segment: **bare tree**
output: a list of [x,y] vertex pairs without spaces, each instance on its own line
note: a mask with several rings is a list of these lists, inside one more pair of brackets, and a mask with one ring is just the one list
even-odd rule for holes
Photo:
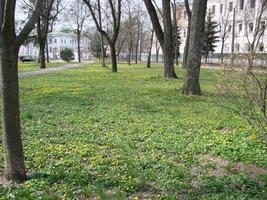
[[190,30],[189,43],[189,47],[186,68],[186,72],[182,93],[186,95],[200,95],[201,93],[200,85],[199,81],[200,71],[201,62],[202,50],[202,41],[204,33],[205,24],[205,20],[207,4],[207,0],[194,0],[193,3],[192,10],[192,14]]
[[229,27],[229,26],[231,23],[230,19],[228,18],[230,18],[230,14],[229,9],[225,8],[227,9],[223,9],[225,10],[221,16],[220,21],[220,32],[221,36],[220,34],[221,40],[221,52],[220,50],[221,64],[225,63],[224,62],[224,51],[225,43],[228,37],[228,35],[231,30]]
[[[245,22],[245,32],[248,43],[248,52],[247,57],[249,65],[248,66],[248,71],[251,71],[253,67],[256,56],[256,49],[258,48],[260,40],[262,37],[266,29],[266,24],[264,20],[264,14],[267,10],[267,1],[265,0],[259,0],[259,7],[254,16],[251,15],[249,10],[248,9],[248,4],[245,8],[245,15],[246,13]],[[255,23],[251,25],[251,21],[252,21],[251,17],[254,18]]]
[[121,24],[122,4],[122,0],[116,0],[118,1],[112,0],[108,0],[108,4],[107,8],[110,8],[108,9],[102,9],[105,14],[108,17],[108,13],[112,17],[107,18],[112,25],[112,34],[109,34],[108,29],[104,31],[104,28],[100,26],[100,22],[103,19],[97,18],[97,13],[94,8],[97,6],[95,5],[101,5],[101,4],[100,0],[95,1],[83,0],[83,1],[87,6],[89,9],[91,15],[98,31],[99,31],[107,41],[109,45],[111,53],[112,67],[112,72],[118,72],[117,65],[116,46],[116,42],[118,38]]
[[85,5],[80,1],[73,0],[70,5],[65,16],[66,16],[66,20],[67,20],[70,26],[75,32],[77,39],[78,58],[78,62],[81,62],[81,38],[85,23],[89,16]]
[[43,1],[37,0],[35,6],[23,28],[18,35],[16,35],[15,22],[15,16],[16,0],[2,0],[0,3],[0,45],[1,87],[2,105],[1,103],[3,140],[5,164],[4,169],[4,179],[7,181],[24,181],[26,178],[22,143],[21,134],[20,120],[19,97],[18,74],[18,54],[20,46],[23,44],[34,27],[39,17]]
[[[266,24],[262,22],[265,18],[263,13],[267,10],[267,2],[264,0],[260,0],[257,9],[255,9],[255,15],[250,16],[251,12],[246,10],[246,18],[244,19],[246,27],[245,34],[249,43],[248,49],[244,49],[244,53],[234,59],[237,59],[236,61],[235,68],[228,69],[223,71],[223,74],[219,74],[220,84],[219,91],[223,98],[225,98],[231,102],[231,106],[228,107],[238,114],[250,124],[254,129],[258,131],[267,143],[267,76],[266,69],[262,68],[256,68],[255,61],[266,60],[266,58],[257,52],[257,48],[265,30],[266,30]],[[251,21],[254,21],[255,25],[252,29],[250,25]]]

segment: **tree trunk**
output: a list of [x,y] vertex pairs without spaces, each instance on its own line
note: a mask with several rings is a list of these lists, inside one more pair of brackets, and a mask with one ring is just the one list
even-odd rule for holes
[[190,30],[191,24],[191,20],[192,14],[190,8],[189,1],[187,0],[183,1],[185,2],[185,7],[188,19],[188,23],[187,32],[186,41],[184,49],[183,60],[183,68],[186,68],[187,64],[188,53],[189,45]]
[[159,48],[156,48],[156,63],[159,63]]
[[[24,163],[23,151],[21,135],[20,119],[19,102],[18,70],[18,51],[16,47],[5,44],[0,47],[1,71],[1,90],[2,102],[1,106],[2,112],[2,123],[4,154],[5,163],[4,170],[4,179],[7,181],[16,181],[21,182],[26,180],[25,164]],[[0,42],[4,43],[4,41]]]
[[46,64],[45,49],[45,42],[42,38],[41,41],[39,38],[39,48],[40,48],[39,52],[40,68],[44,69],[45,67],[46,69]]
[[46,40],[46,60],[48,64],[50,62],[49,53],[49,47],[47,37]]
[[167,78],[177,78],[174,67],[174,60],[173,51],[174,53],[173,37],[172,24],[171,17],[170,0],[162,0],[163,11],[163,15],[164,33],[164,48],[163,52],[164,58],[164,77]]
[[147,64],[147,68],[150,68],[151,66],[151,55],[153,43],[154,35],[154,30],[152,30],[152,34],[151,37],[149,50],[148,55]]
[[221,64],[225,63],[224,62],[224,48],[225,40],[226,39],[222,38],[222,42],[221,51],[220,56],[221,54]]
[[101,40],[101,61],[102,59],[101,64],[103,68],[106,68],[105,55],[104,43],[104,39],[102,34],[100,34]]
[[117,68],[117,64],[116,49],[115,44],[110,44],[111,57],[112,65],[112,72],[116,73],[118,71]]
[[201,92],[199,80],[201,62],[202,46],[203,35],[204,35],[205,20],[207,4],[207,0],[193,0],[192,14],[190,32],[188,57],[187,60],[186,73],[182,93],[186,95],[201,95]]
[[78,61],[80,64],[81,60],[81,49],[80,45],[81,39],[81,34],[80,30],[77,30],[77,37],[78,51]]
[[183,68],[186,68],[187,64],[188,51],[189,47],[189,42],[190,32],[190,28],[191,22],[189,21],[192,21],[188,19],[188,25],[187,32],[186,41],[184,49],[183,60]]

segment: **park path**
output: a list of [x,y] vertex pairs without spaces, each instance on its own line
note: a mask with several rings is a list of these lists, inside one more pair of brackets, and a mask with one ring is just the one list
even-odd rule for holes
[[43,69],[35,70],[36,71],[21,72],[17,75],[19,75],[19,78],[25,78],[35,76],[41,75],[53,72],[63,71],[65,70],[79,68],[81,67],[81,64],[67,64],[59,67],[55,67]]

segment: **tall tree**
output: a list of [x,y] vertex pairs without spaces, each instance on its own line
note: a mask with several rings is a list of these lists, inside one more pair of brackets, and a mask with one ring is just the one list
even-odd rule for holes
[[87,0],[83,0],[83,1],[87,6],[89,9],[91,15],[95,24],[97,29],[100,33],[107,41],[109,45],[111,53],[112,67],[112,72],[116,72],[118,71],[117,66],[116,43],[116,42],[118,38],[121,24],[122,4],[122,0],[116,0],[118,1],[112,0],[108,0],[108,6],[109,10],[103,8],[100,10],[104,10],[106,16],[112,16],[108,19],[112,24],[112,34],[109,34],[109,30],[104,30],[104,28],[100,26],[100,22],[103,19],[97,18],[97,13],[94,8],[96,7],[96,4],[101,5],[101,4],[100,0],[93,1]]
[[218,41],[219,36],[216,34],[220,31],[217,30],[218,26],[217,22],[213,21],[212,16],[212,14],[210,10],[207,17],[207,20],[205,24],[204,37],[203,35],[202,53],[205,58],[205,63],[207,63],[208,58],[209,54],[214,52],[216,47],[217,47],[216,44],[219,40]]
[[4,169],[4,180],[9,181],[24,181],[26,177],[23,150],[21,135],[20,119],[19,98],[18,69],[18,54],[20,46],[22,45],[27,38],[37,22],[39,16],[43,1],[39,0],[36,1],[35,6],[29,18],[18,35],[16,35],[15,22],[15,16],[16,0],[0,0],[0,50],[1,84],[1,93],[2,101],[1,105],[2,121],[3,140],[5,164]]
[[66,18],[69,23],[69,24],[74,31],[76,35],[77,40],[78,58],[78,62],[81,62],[81,38],[85,23],[87,18],[89,17],[86,7],[83,3],[79,1],[73,0],[70,5],[68,11],[67,9]]
[[189,46],[188,55],[186,68],[186,72],[182,93],[186,95],[199,95],[201,94],[201,90],[199,80],[201,62],[202,48],[202,42],[204,33],[207,4],[207,0],[193,0],[192,13],[191,24],[190,29]]
[[160,10],[156,10],[152,0],[143,0],[147,9],[149,15],[156,35],[162,49],[163,49],[164,63],[164,77],[167,78],[177,78],[174,67],[174,58],[173,54],[168,52],[173,52],[174,46],[173,47],[172,26],[170,0],[162,0],[162,16],[163,20],[164,32],[163,30],[160,23],[158,15],[159,12],[161,12]]

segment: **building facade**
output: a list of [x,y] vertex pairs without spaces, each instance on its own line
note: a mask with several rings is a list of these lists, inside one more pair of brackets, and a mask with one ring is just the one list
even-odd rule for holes
[[[68,48],[73,50],[76,62],[78,59],[78,49],[77,38],[75,34],[60,32],[54,32],[48,35],[47,49],[49,57],[49,59],[54,60],[59,60],[60,58],[60,53],[62,50]],[[39,50],[38,46],[31,42],[29,44],[21,46],[19,53],[19,56],[24,56],[29,57],[34,59],[38,59],[39,55]],[[86,37],[82,37],[80,47],[81,45],[81,60],[89,60],[91,56],[90,52],[89,51],[89,42],[87,38]]]
[[[221,53],[223,45],[223,53],[242,53],[246,52],[250,49],[250,45],[251,45],[255,39],[257,44],[256,51],[258,52],[267,53],[267,30],[261,34],[261,32],[267,24],[267,8],[262,8],[262,2],[266,0],[208,0],[207,11],[211,13],[214,21],[218,23],[218,30],[219,42],[216,43],[215,53]],[[182,37],[181,52],[183,53],[187,32],[187,27],[188,25],[186,11],[183,3],[179,3],[177,14],[177,20],[179,25],[181,29],[181,39]]]

